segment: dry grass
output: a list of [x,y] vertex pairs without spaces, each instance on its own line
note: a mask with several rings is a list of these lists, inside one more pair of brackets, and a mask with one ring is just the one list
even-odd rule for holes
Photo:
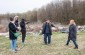
[[21,37],[19,37],[18,41],[18,45],[20,49],[21,47],[20,51],[19,51],[16,53],[12,53],[10,50],[10,43],[9,39],[4,37],[0,37],[0,55],[85,55],[85,32],[80,32],[77,37],[78,37],[77,41],[78,40],[79,49],[77,50],[73,49],[74,47],[73,43],[71,42],[69,46],[65,46],[67,39],[67,34],[61,33],[53,33],[52,37],[52,41],[51,45],[46,45],[48,46],[44,45],[43,44],[43,36],[41,36],[41,35],[37,37],[27,36],[26,39],[26,44],[23,48],[21,41]]

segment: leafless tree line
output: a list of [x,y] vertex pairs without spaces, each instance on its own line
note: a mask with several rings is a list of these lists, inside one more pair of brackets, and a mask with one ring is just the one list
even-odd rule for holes
[[64,24],[68,24],[68,23],[70,19],[74,19],[78,25],[85,25],[85,1],[83,0],[68,0],[56,1],[56,0],[50,3],[45,6],[42,6],[42,7],[38,9],[34,9],[34,10],[23,13],[19,13],[15,14],[16,13],[12,14],[7,13],[9,14],[4,14],[0,15],[0,18],[7,17],[5,18],[9,18],[10,16],[14,17],[12,16],[17,15],[21,18],[26,18],[26,19],[31,21],[32,22],[39,22],[37,21],[43,22],[47,19],[49,19],[53,22]]

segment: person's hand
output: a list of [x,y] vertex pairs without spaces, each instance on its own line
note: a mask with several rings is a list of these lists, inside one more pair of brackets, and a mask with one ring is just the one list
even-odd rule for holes
[[18,30],[20,27],[17,27]]
[[19,27],[16,28],[20,31],[22,29]]

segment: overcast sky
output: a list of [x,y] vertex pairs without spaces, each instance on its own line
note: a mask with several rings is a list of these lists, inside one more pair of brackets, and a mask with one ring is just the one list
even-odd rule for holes
[[19,12],[20,13],[25,12],[29,10],[33,10],[35,8],[40,8],[42,6],[47,4],[51,2],[53,0],[0,0],[0,14],[6,13],[10,12],[8,13],[15,13]]

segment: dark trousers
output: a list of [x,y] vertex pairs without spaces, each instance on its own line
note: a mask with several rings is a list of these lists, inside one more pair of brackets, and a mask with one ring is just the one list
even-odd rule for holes
[[[78,46],[76,42],[76,40],[72,39],[74,40],[72,40],[76,48],[77,47],[78,49]],[[68,46],[71,39],[68,39],[67,42],[66,46],[67,44]]]
[[25,42],[26,32],[22,32],[22,43],[24,43]]
[[47,44],[47,37],[48,39],[48,44],[52,43],[51,42],[51,35],[49,34],[44,34],[44,43]]

